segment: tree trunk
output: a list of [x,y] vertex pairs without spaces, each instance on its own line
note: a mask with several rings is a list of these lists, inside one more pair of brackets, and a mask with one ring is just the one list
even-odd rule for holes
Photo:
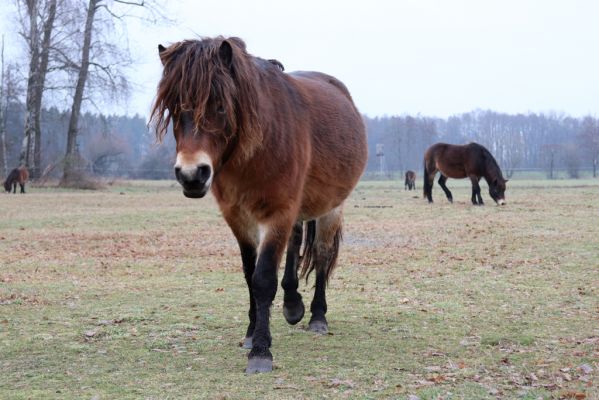
[[39,178],[41,171],[41,122],[40,124],[42,102],[49,57],[52,33],[56,14],[56,6],[57,0],[50,0],[47,18],[44,24],[43,37],[41,45],[41,51],[39,65],[39,79],[36,87],[35,104],[35,113],[34,128],[35,136],[33,158],[33,164],[30,173],[31,178],[35,179]]
[[84,34],[84,38],[81,59],[81,63],[72,106],[68,129],[67,144],[63,177],[60,184],[64,186],[69,186],[74,183],[75,171],[77,167],[78,152],[76,144],[78,129],[78,125],[83,95],[88,73],[89,65],[89,56],[90,52],[93,23],[98,3],[102,0],[89,0]]
[[25,131],[20,156],[20,163],[25,165],[30,169],[33,165],[33,151],[35,131],[36,109],[36,88],[39,84],[39,33],[37,27],[38,0],[27,0],[27,10],[29,18],[30,28],[29,36],[30,54],[30,62],[28,80],[26,103],[26,108]]
[[0,77],[0,178],[6,176],[8,172],[6,156],[6,123],[4,115],[5,106],[4,91],[4,35],[2,35],[2,42],[0,52],[0,66],[1,70]]

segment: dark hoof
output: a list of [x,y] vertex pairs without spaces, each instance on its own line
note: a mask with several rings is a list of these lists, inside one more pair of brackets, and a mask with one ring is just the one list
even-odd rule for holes
[[252,337],[245,337],[241,343],[240,342],[240,347],[242,347],[244,349],[252,349]]
[[245,371],[246,374],[254,374],[259,373],[272,372],[273,366],[272,359],[268,358],[260,357],[254,357],[249,359],[247,367]]
[[294,325],[301,321],[304,315],[305,309],[303,302],[300,300],[294,304],[291,304],[288,308],[287,304],[284,304],[283,309],[283,314],[286,320],[289,324]]
[[309,330],[316,333],[324,335],[328,333],[328,326],[327,322],[318,320],[314,320],[316,321],[311,321],[309,324]]

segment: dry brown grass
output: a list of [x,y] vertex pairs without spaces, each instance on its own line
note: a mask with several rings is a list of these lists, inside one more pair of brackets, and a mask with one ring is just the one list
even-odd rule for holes
[[[336,398],[405,398],[415,394],[422,399],[479,398],[597,398],[599,346],[598,213],[599,184],[591,181],[511,182],[507,207],[472,207],[465,184],[451,181],[457,203],[450,206],[436,189],[432,207],[422,200],[419,192],[406,192],[390,182],[362,182],[346,206],[346,224],[340,264],[329,289],[330,337],[319,337],[285,324],[281,314],[282,291],[278,293],[273,309],[275,372],[257,377],[244,377],[245,353],[235,347],[246,326],[247,298],[236,244],[212,198],[196,201],[185,199],[172,183],[126,182],[103,191],[32,190],[31,194],[0,196],[0,367],[0,398]],[[306,304],[312,296],[310,285],[301,289]]]

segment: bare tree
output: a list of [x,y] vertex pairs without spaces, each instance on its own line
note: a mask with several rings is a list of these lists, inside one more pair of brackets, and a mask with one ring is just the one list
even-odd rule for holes
[[584,117],[582,124],[582,132],[579,136],[580,145],[586,154],[592,165],[593,177],[597,177],[597,169],[599,162],[599,122],[591,116]]
[[[152,14],[159,14],[154,2],[143,0],[88,0],[83,39],[83,44],[80,55],[79,62],[70,64],[77,64],[78,73],[75,87],[67,136],[67,142],[64,171],[61,182],[63,186],[74,186],[77,166],[75,161],[80,159],[78,152],[77,141],[80,114],[86,88],[95,83],[105,89],[109,88],[111,93],[126,92],[129,83],[121,72],[122,68],[131,63],[127,51],[119,52],[117,46],[106,41],[92,42],[92,36],[99,36],[102,31],[101,22],[97,17],[100,10],[104,12],[110,22],[130,16],[129,11],[130,7],[142,7]],[[114,10],[120,5],[126,8],[120,12]],[[90,74],[90,69],[97,73]]]
[[0,65],[1,69],[0,78],[0,177],[5,177],[8,171],[6,149],[6,123],[4,115],[5,115],[5,104],[7,104],[7,101],[4,96],[5,76],[4,53],[4,35],[2,35],[1,51],[0,56]]
[[89,0],[85,25],[83,47],[82,46],[81,62],[75,92],[73,99],[69,124],[67,135],[67,146],[66,150],[64,172],[61,184],[68,186],[73,184],[76,166],[75,163],[78,157],[76,146],[76,141],[78,130],[79,116],[83,99],[83,94],[89,68],[89,57],[91,45],[93,23],[98,6],[98,3],[102,0]]
[[29,52],[29,70],[27,80],[26,113],[24,134],[20,157],[20,162],[28,166],[31,170],[31,174],[33,178],[39,177],[41,153],[41,127],[40,120],[43,92],[44,92],[51,42],[57,7],[57,0],[16,0],[18,8],[25,11],[25,15],[20,18],[22,25],[21,36],[25,39]]

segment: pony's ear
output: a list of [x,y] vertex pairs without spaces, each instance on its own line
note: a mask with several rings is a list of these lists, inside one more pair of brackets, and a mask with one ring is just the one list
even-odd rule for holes
[[159,56],[163,65],[164,65],[163,53],[167,50],[166,49],[163,45],[159,44],[158,45],[158,50]]
[[231,66],[232,61],[233,57],[233,49],[231,45],[228,40],[223,40],[220,46],[219,51],[219,55],[221,59],[227,66]]

